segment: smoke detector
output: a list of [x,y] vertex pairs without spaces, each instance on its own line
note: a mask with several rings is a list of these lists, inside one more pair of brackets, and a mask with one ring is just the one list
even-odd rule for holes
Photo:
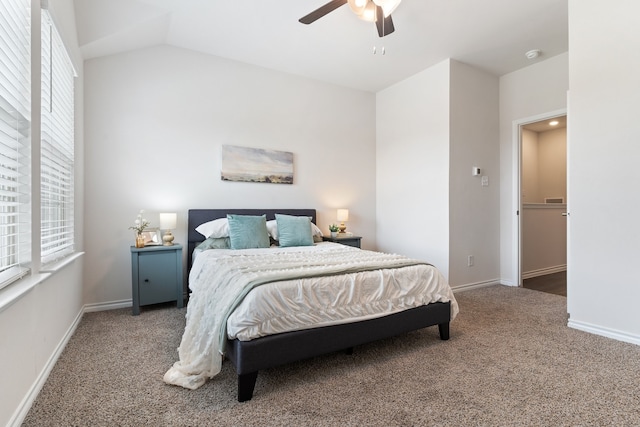
[[532,49],[534,50],[527,51],[525,54],[526,57],[531,60],[532,59],[534,59],[540,56],[541,54],[541,50],[537,49]]

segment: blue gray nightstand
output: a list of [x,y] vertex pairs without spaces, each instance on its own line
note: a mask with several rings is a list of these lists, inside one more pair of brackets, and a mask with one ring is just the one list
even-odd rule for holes
[[338,237],[331,237],[323,236],[323,241],[326,241],[338,243],[345,245],[354,247],[361,248],[361,241],[362,237],[358,236],[349,236],[341,237],[338,233]]
[[184,307],[183,292],[182,245],[175,244],[170,246],[149,246],[141,248],[131,247],[132,279],[132,285],[133,315],[139,315],[141,306],[173,301],[177,301],[177,308]]

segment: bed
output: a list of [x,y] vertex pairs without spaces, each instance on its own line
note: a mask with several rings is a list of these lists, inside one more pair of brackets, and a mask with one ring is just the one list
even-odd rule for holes
[[[457,305],[448,285],[443,285],[448,289],[442,293],[447,297],[439,297],[442,301],[433,302],[381,316],[369,316],[363,320],[359,320],[289,331],[278,332],[250,339],[246,338],[228,338],[225,331],[225,338],[220,337],[220,346],[224,347],[224,357],[234,365],[237,375],[237,399],[241,402],[252,399],[258,371],[336,351],[344,351],[350,355],[355,346],[390,337],[414,330],[437,325],[441,341],[449,339],[449,324],[457,312]],[[187,253],[189,270],[193,264],[194,250],[206,238],[195,229],[203,224],[219,218],[226,218],[227,214],[249,216],[265,215],[267,220],[274,220],[278,214],[300,217],[309,217],[312,223],[316,223],[316,211],[312,209],[192,209],[188,215],[188,236]],[[192,291],[188,308],[205,307],[199,317],[204,318],[211,303],[197,300],[193,297],[202,294]],[[188,379],[183,382],[172,380],[171,372],[181,362],[179,361],[165,374],[165,382],[189,388],[198,388],[201,382],[191,387]],[[326,247],[327,256],[337,256],[336,252],[347,248],[333,243],[327,243],[341,248]],[[190,323],[188,311],[187,316],[187,325],[181,346],[185,346],[189,328],[193,329],[195,320]],[[360,256],[369,255],[373,257],[376,253],[349,248]],[[198,338],[197,345],[202,345],[202,352],[208,351]],[[190,288],[196,280],[190,275]],[[357,255],[346,251],[346,256]],[[332,280],[337,281],[340,277],[333,276]],[[208,354],[206,358],[217,359]]]

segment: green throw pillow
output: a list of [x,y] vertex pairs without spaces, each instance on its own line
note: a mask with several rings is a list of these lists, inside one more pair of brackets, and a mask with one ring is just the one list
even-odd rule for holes
[[252,216],[232,214],[228,214],[227,217],[229,225],[229,231],[230,245],[231,249],[267,248],[270,246],[269,235],[266,226],[266,216]]
[[309,217],[303,216],[294,216],[279,214],[275,214],[278,232],[279,247],[302,246],[311,246],[315,243],[312,234],[311,223]]

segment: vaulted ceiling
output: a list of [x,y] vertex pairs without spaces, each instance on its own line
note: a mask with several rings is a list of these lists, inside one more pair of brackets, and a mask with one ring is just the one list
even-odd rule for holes
[[[464,62],[499,76],[568,50],[567,0],[404,0],[393,14],[396,32],[379,39],[373,23],[362,21],[345,5],[310,25],[302,25],[297,20],[330,0],[74,0],[79,43],[86,59],[157,45],[167,44],[362,90],[375,92],[448,58]],[[526,59],[525,52],[539,48],[543,54],[535,60]]]

